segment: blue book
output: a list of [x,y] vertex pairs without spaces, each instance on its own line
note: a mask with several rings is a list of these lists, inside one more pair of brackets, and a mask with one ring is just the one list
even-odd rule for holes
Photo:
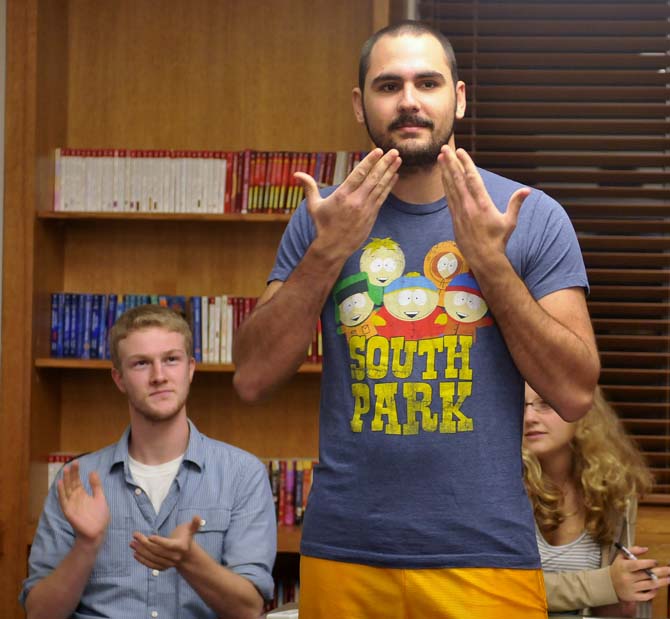
[[173,311],[179,314],[185,318],[187,316],[186,297],[179,295],[171,295],[167,297],[167,306]]
[[94,359],[98,359],[99,349],[99,344],[101,320],[101,308],[103,295],[97,294],[92,294],[92,306],[89,333],[89,358]]
[[78,356],[83,359],[90,359],[90,354],[91,330],[92,316],[93,295],[88,293],[80,295],[78,344]]
[[104,341],[104,358],[109,360],[110,356],[109,344],[108,339],[110,330],[117,318],[117,314],[118,298],[117,294],[111,293],[108,296],[106,323],[106,335]]
[[129,307],[125,305],[125,295],[122,299],[120,296],[117,302],[114,320],[114,322],[123,314],[126,309],[129,309]]
[[196,362],[202,362],[201,314],[201,296],[192,296],[190,299],[190,321],[193,337],[193,352]]
[[63,320],[64,327],[63,330],[63,356],[68,357],[72,356],[71,349],[71,325],[72,317],[73,295],[70,293],[65,293],[64,297]]
[[71,352],[73,357],[77,358],[81,358],[83,350],[83,329],[82,331],[84,309],[83,294],[74,294],[74,310],[72,314],[71,327]]
[[63,335],[64,325],[63,320],[64,318],[63,313],[65,302],[64,297],[64,293],[51,293],[51,326],[50,353],[52,357],[63,357]]
[[97,358],[104,359],[106,354],[107,326],[107,295],[101,295],[100,310],[100,330],[98,340],[98,345]]

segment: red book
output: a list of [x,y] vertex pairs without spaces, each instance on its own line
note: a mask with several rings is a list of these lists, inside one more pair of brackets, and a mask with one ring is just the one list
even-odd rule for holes
[[246,149],[243,153],[242,192],[240,213],[247,213],[248,209],[250,174],[251,157],[252,153],[251,149]]
[[230,151],[224,153],[226,164],[226,174],[224,200],[224,213],[231,213],[233,209],[234,183],[233,179],[234,175],[234,154]]
[[283,524],[285,519],[286,499],[286,460],[280,460],[279,465],[279,493],[277,517],[278,523]]
[[285,502],[283,523],[288,526],[291,526],[295,524],[295,505],[294,501],[295,493],[295,461],[290,460],[285,462]]

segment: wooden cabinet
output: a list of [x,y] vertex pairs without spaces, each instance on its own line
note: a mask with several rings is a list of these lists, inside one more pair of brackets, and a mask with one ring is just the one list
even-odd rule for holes
[[[104,364],[49,361],[49,296],[52,291],[259,295],[262,291],[286,220],[281,218],[234,218],[56,216],[50,214],[53,190],[53,151],[57,146],[177,149],[342,150],[367,149],[367,133],[354,120],[350,102],[351,88],[356,84],[358,55],[363,40],[388,21],[388,2],[377,0],[249,0],[116,0],[110,3],[81,0],[7,0],[7,70],[2,361],[2,401],[0,439],[0,604],[7,616],[21,616],[16,596],[26,572],[27,544],[46,491],[46,455],[54,450],[89,451],[116,440],[127,422],[127,405],[114,386]],[[269,401],[254,406],[241,403],[233,391],[231,367],[204,367],[196,373],[188,410],[201,431],[265,457],[317,456],[318,376],[309,365]],[[290,530],[280,533],[280,549],[296,549],[300,531]]]

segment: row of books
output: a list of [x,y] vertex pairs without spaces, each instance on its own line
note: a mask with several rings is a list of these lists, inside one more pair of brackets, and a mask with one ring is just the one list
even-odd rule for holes
[[317,152],[258,151],[249,149],[240,151],[101,149],[58,148],[55,152],[54,211],[189,213],[291,213],[303,197],[302,185],[294,178],[294,171],[308,172],[321,186],[340,184],[366,153],[358,151]]
[[300,458],[296,459],[268,459],[266,462],[277,518],[278,525],[292,526],[301,524],[307,504],[309,492],[311,488],[313,476],[313,468],[316,463],[312,458]]
[[[132,294],[107,294],[55,292],[51,294],[51,316],[50,355],[57,358],[110,359],[108,333],[117,318],[126,310],[142,304],[153,304],[168,307],[181,314],[189,321],[193,335],[193,347],[194,357],[197,362],[217,364],[232,364],[232,346],[235,334],[239,326],[254,308],[258,298],[237,296],[228,294],[195,296]],[[322,346],[320,322],[308,352],[308,360],[315,363],[322,361]]]
[[298,603],[300,594],[300,585],[299,581],[296,577],[285,574],[277,575],[275,573],[274,578],[275,586],[273,599],[265,604],[264,612],[269,612],[285,604],[294,603]]

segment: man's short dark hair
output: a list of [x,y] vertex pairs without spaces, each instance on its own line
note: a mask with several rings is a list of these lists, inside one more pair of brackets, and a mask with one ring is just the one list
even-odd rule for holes
[[442,46],[446,56],[451,72],[454,85],[458,82],[457,65],[454,50],[449,40],[442,32],[427,24],[418,21],[410,20],[406,20],[395,24],[387,26],[373,34],[363,45],[360,56],[359,65],[359,87],[362,93],[364,90],[365,79],[369,69],[371,52],[374,46],[381,37],[386,36],[399,36],[407,34],[414,36],[430,35],[437,39]]

